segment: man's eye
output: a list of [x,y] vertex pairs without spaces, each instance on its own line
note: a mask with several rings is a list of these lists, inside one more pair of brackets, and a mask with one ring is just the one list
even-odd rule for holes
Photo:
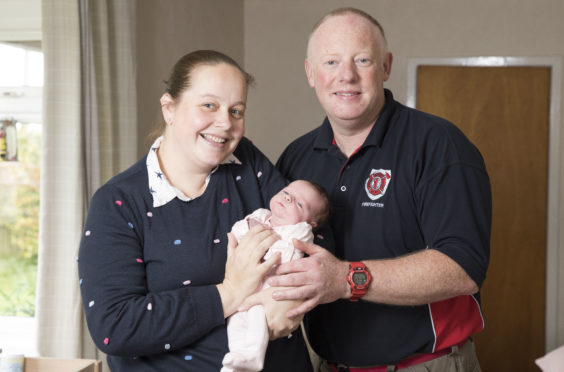
[[359,64],[366,64],[370,63],[370,59],[368,58],[359,58],[358,61]]
[[336,65],[336,61],[332,60],[330,60],[326,62],[327,65],[332,66]]

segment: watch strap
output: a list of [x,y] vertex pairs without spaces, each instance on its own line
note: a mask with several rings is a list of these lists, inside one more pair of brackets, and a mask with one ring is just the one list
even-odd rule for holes
[[[349,284],[351,289],[351,294],[350,301],[355,302],[359,301],[366,293],[372,278],[366,266],[363,262],[349,262],[349,272],[347,278]],[[358,279],[362,279],[359,281]]]

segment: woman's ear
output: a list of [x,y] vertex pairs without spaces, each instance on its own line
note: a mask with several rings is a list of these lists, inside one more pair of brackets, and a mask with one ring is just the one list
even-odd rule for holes
[[164,119],[167,124],[171,124],[172,122],[174,104],[174,100],[170,95],[169,93],[165,93],[160,97],[161,108],[163,116]]

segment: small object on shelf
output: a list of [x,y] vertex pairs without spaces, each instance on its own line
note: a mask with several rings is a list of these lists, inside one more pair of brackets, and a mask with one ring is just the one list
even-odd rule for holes
[[0,161],[17,161],[17,139],[16,120],[2,120],[0,123]]

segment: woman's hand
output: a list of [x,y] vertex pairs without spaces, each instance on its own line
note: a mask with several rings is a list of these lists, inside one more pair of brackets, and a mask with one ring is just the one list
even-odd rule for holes
[[272,298],[272,293],[276,290],[284,289],[277,287],[269,287],[254,294],[247,298],[244,302],[238,309],[238,311],[246,311],[251,307],[258,304],[263,304],[269,331],[269,335],[270,341],[281,337],[285,337],[298,328],[303,318],[303,314],[292,318],[286,317],[289,310],[296,308],[304,301],[300,300],[295,300],[277,301]]
[[238,245],[234,236],[228,232],[228,255],[226,265],[224,281],[217,286],[223,306],[224,314],[226,318],[236,311],[236,310],[247,296],[256,291],[264,275],[280,262],[280,253],[273,255],[263,262],[262,259],[268,249],[279,237],[273,230],[261,225],[252,228],[241,240]]

